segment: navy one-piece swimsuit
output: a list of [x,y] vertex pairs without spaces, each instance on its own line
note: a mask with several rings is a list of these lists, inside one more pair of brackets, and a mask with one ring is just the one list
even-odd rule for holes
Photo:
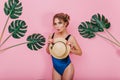
[[[61,75],[63,75],[64,71],[66,68],[71,62],[69,55],[65,58],[63,59],[58,59],[52,56],[52,60],[54,69]],[[68,40],[71,35],[70,34],[65,38],[68,42]],[[52,39],[54,38],[54,34],[53,32]]]

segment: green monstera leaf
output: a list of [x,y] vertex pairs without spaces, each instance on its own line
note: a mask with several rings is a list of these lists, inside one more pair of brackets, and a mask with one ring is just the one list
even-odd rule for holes
[[20,20],[15,20],[14,22],[13,20],[9,27],[8,29],[10,34],[11,33],[13,37],[18,39],[24,36],[27,31],[26,28],[27,30],[27,26],[25,22],[26,21]]
[[[107,18],[106,19],[104,15],[101,16],[98,12],[98,14],[93,15],[90,22],[83,22],[79,25],[78,30],[78,31],[80,34],[81,35],[83,36],[81,37],[88,38],[92,38],[96,36],[94,35],[96,35],[109,41],[113,44],[119,47],[120,47],[120,43],[107,29],[111,28],[110,27],[110,23]],[[98,33],[99,32],[103,32],[104,30],[107,34],[108,32],[109,37],[110,35],[112,39],[113,37],[113,40],[112,40],[109,38],[105,36]]]
[[93,15],[91,19],[91,23],[92,27],[93,28],[95,32],[103,32],[105,27],[106,30],[107,29],[111,28],[110,27],[110,21],[109,23],[108,19],[105,18],[103,14],[102,17],[99,13],[94,15]]
[[5,2],[4,6],[4,10],[5,14],[10,16],[10,18],[14,19],[19,18],[19,17],[22,13],[22,3],[18,1],[20,0],[8,0],[8,2]]
[[41,47],[45,45],[45,40],[44,36],[43,36],[40,34],[33,34],[29,36],[28,36],[27,40],[28,42],[27,46],[29,49],[37,51],[37,50],[43,48]]
[[86,21],[87,22],[81,22],[81,23],[78,28],[78,32],[79,32],[81,36],[82,34],[82,37],[87,38],[91,38],[95,37],[94,30],[93,30],[90,22]]

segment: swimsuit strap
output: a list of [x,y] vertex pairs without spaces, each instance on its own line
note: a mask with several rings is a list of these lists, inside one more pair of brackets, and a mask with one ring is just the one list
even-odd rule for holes
[[71,35],[70,33],[65,39],[68,41]]
[[[71,35],[70,33],[65,39],[68,41]],[[54,34],[56,33],[53,33],[51,38],[53,39],[54,38]]]
[[53,33],[51,38],[53,39],[54,38],[54,34],[56,33]]

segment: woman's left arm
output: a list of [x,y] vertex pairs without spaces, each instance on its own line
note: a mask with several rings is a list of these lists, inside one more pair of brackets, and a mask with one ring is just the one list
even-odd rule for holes
[[71,52],[71,53],[81,56],[82,55],[82,51],[79,45],[78,44],[78,43],[73,35],[72,37],[71,35],[69,42],[70,42]]

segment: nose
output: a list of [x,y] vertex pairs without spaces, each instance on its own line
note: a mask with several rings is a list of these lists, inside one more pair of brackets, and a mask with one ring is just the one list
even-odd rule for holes
[[57,29],[61,27],[58,25],[55,26]]

